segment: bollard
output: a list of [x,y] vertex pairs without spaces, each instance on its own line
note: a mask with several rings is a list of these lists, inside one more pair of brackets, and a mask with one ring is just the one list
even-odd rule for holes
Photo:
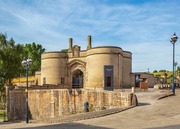
[[135,87],[132,87],[132,93],[136,92],[135,91]]
[[138,100],[136,95],[134,94],[133,93],[132,100],[132,106],[138,106]]
[[86,102],[84,102],[84,112],[89,112],[89,104],[86,100]]

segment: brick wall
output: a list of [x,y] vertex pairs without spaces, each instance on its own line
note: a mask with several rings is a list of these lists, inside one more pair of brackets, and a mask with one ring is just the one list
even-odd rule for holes
[[[29,90],[29,107],[30,111],[29,112],[32,119],[42,119],[59,117],[63,115],[69,115],[71,114],[84,112],[84,102],[88,102],[89,104],[89,109],[90,111],[94,111],[116,107],[132,106],[132,94],[124,92],[108,91],[99,91],[80,89],[43,89],[39,90],[35,89],[37,90]],[[25,94],[24,90],[11,90],[9,93],[9,111],[8,116],[10,120],[21,119],[25,119]]]

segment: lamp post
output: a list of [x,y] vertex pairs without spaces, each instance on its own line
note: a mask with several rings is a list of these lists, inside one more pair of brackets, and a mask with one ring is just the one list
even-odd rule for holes
[[22,62],[22,64],[24,67],[26,71],[26,90],[25,88],[26,96],[26,123],[29,123],[29,118],[28,105],[28,69],[31,64],[32,64],[32,61],[29,57],[26,61],[25,58]]
[[172,92],[175,96],[175,90],[174,79],[174,75],[175,61],[175,44],[178,38],[176,35],[176,33],[174,33],[170,41],[173,45],[173,70],[172,83]]

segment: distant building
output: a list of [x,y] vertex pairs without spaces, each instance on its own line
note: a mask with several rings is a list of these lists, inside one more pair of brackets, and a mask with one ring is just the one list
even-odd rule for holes
[[138,88],[138,87],[147,86],[148,88],[152,88],[156,83],[157,85],[158,79],[157,77],[154,77],[154,75],[149,73],[143,72],[135,72],[137,73],[132,73],[131,75],[132,79],[131,82],[132,85]]
[[[18,86],[25,86],[26,84],[26,77],[21,77],[17,78],[13,78],[12,81],[13,85]],[[35,83],[35,77],[33,76],[28,76],[28,84],[30,85],[34,85]]]

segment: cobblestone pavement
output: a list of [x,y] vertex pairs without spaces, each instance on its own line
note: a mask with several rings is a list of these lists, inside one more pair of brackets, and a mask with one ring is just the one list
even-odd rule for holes
[[[141,128],[180,128],[180,103],[179,105],[180,99],[180,91],[178,88],[176,91],[176,95],[174,96],[159,100],[158,99],[158,98],[162,98],[168,94],[171,93],[166,90],[162,90],[150,89],[146,92],[136,92],[137,98],[138,96],[139,106],[128,110],[118,108],[109,110],[104,110],[100,112],[93,112],[85,114],[80,114],[57,119],[53,119],[46,121],[42,121],[46,123],[33,123],[27,124],[22,122],[16,123],[4,122],[6,123],[0,123],[0,128],[10,129],[15,128],[29,128],[34,129],[38,128],[55,129],[61,128],[64,129],[80,129],[95,129],[110,129],[115,128],[119,129],[128,128],[134,128],[132,129]],[[70,122],[75,120],[79,120],[75,122]],[[124,110],[126,111],[121,112],[119,111]],[[126,90],[126,92],[131,92],[127,90]],[[113,115],[108,115],[108,114],[112,114]],[[100,116],[105,116],[103,117],[99,117]],[[93,118],[94,119],[89,119],[89,118]],[[98,118],[94,118],[94,117],[98,117]]]

